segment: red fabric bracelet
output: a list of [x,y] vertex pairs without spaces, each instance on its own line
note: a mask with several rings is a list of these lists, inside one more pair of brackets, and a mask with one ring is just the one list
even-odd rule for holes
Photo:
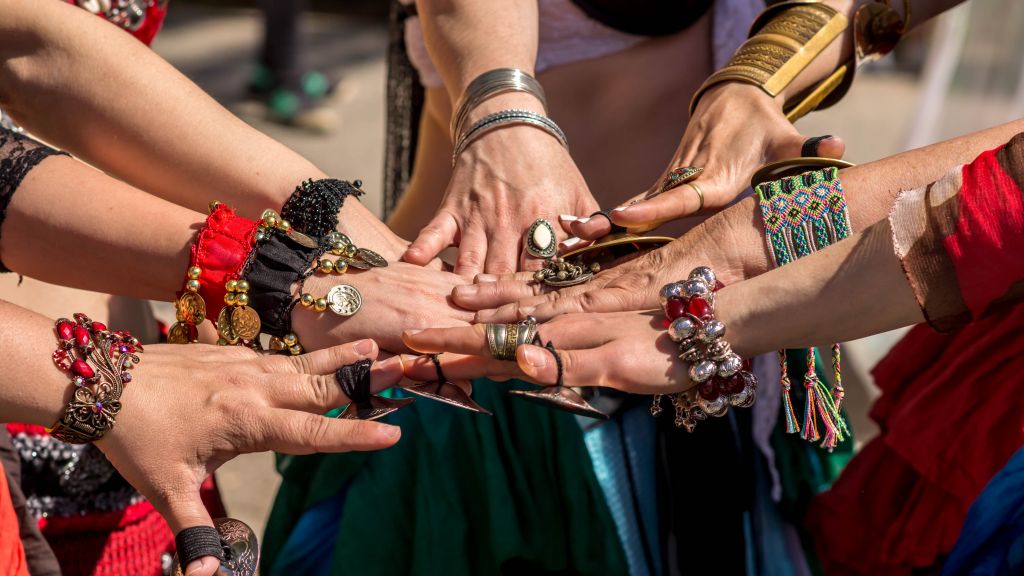
[[212,211],[191,250],[192,256],[191,265],[201,269],[199,293],[206,303],[208,320],[215,321],[220,311],[224,307],[225,283],[231,279],[236,279],[246,259],[255,246],[255,235],[259,223],[236,215],[232,208],[220,203]]

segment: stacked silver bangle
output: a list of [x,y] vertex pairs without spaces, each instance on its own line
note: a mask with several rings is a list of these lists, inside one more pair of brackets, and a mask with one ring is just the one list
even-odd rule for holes
[[546,116],[529,110],[509,109],[490,114],[476,121],[467,129],[465,125],[472,110],[486,99],[506,92],[519,91],[534,95],[547,110],[546,101],[542,87],[532,76],[520,70],[512,68],[499,68],[485,73],[473,80],[460,100],[452,117],[451,132],[453,145],[452,163],[454,167],[459,155],[475,140],[490,131],[507,125],[523,124],[540,128],[556,138],[563,146],[567,147],[566,136],[556,123]]
[[[724,338],[726,331],[725,325],[715,317],[715,291],[721,286],[710,267],[698,267],[692,271],[686,280],[667,284],[660,290],[660,300],[669,323],[668,336],[679,345],[679,358],[689,364],[688,375],[697,388],[673,395],[672,402],[677,411],[676,424],[692,430],[696,420],[701,420],[708,416],[720,417],[726,414],[730,406],[749,407],[755,402],[757,379]],[[652,414],[660,413],[660,396],[655,396]]]
[[450,133],[453,143],[463,132],[464,125],[468,118],[470,111],[488,98],[504,93],[520,91],[532,94],[540,101],[546,113],[547,109],[545,93],[539,82],[526,72],[513,68],[499,68],[484,73],[473,80],[467,87],[457,106],[450,125]]

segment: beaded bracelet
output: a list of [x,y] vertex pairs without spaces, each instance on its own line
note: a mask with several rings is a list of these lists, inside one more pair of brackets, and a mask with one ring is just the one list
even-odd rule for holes
[[[679,345],[679,358],[689,364],[688,375],[697,387],[669,396],[675,411],[675,425],[693,433],[698,421],[710,416],[721,417],[727,413],[730,406],[749,407],[755,403],[757,380],[746,362],[733,352],[725,337],[726,327],[714,314],[715,293],[721,286],[712,270],[707,267],[698,267],[691,272],[686,280],[667,284],[660,291],[659,295],[667,320],[668,336]],[[651,408],[652,416],[660,415],[662,395],[655,395]]]
[[[759,184],[756,188],[766,232],[766,240],[771,257],[776,266],[782,266],[849,237],[852,231],[847,205],[836,167],[822,169]],[[841,404],[845,395],[841,374],[841,352],[839,344],[835,342],[832,346],[832,361],[835,384],[830,392],[818,377],[815,368],[816,348],[808,348],[806,354],[808,368],[804,383],[806,398],[802,431],[793,406],[785,350],[778,350],[781,378],[783,409],[787,433],[801,432],[801,436],[808,441],[822,440],[822,447],[832,449],[848,435],[848,429],[841,415]],[[823,438],[818,426],[819,417],[824,428]]]
[[59,346],[52,355],[55,365],[61,370],[69,373],[74,387],[73,395],[60,419],[48,430],[51,435],[61,441],[74,444],[90,443],[100,439],[114,426],[121,407],[120,398],[125,386],[133,379],[130,370],[141,361],[137,353],[143,352],[142,344],[127,331],[111,331],[102,323],[93,321],[84,314],[75,312],[73,321],[62,317],[54,323]]
[[293,228],[312,237],[318,238],[334,231],[338,224],[338,215],[348,196],[360,197],[363,193],[361,179],[350,182],[334,179],[326,179],[314,180],[310,179],[299,184],[282,208],[281,215],[285,220],[290,222]]

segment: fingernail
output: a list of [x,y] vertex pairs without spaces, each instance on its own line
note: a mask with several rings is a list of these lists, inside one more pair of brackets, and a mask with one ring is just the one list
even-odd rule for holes
[[614,212],[622,212],[628,209],[630,207],[628,206],[620,206],[613,209],[611,210]]
[[533,346],[528,346],[523,349],[523,356],[526,364],[525,371],[531,375],[535,375],[546,366],[549,357],[549,353],[540,348]]
[[568,214],[564,214],[559,216],[559,220],[565,222],[571,222],[579,220],[576,216]]
[[387,439],[394,439],[400,437],[401,433],[400,427],[394,426],[388,426],[382,428],[381,433],[382,436]]
[[422,329],[411,329],[407,330],[404,330],[403,333],[406,336],[410,336],[408,337],[414,336],[419,333],[423,331]]
[[374,347],[374,342],[369,339],[365,339],[355,343],[353,347],[356,353],[362,356],[366,356],[370,355],[373,351]]
[[217,561],[211,557],[205,557],[194,561],[189,564],[186,569],[185,576],[192,576],[203,571],[205,569],[213,567],[212,563]]
[[470,297],[475,295],[478,291],[478,287],[473,285],[462,285],[454,287],[454,294],[457,296],[466,297]]
[[567,238],[563,243],[563,246],[570,248],[580,243],[581,239],[577,237]]
[[587,218],[581,218],[576,221],[581,224],[585,224],[589,222],[592,219],[589,217],[585,217]]
[[479,283],[494,282],[498,281],[498,276],[490,274],[479,274],[475,277],[475,281]]

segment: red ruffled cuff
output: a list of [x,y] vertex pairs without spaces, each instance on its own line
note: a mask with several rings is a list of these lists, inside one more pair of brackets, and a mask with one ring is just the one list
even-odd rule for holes
[[206,225],[200,232],[191,250],[192,258],[190,265],[201,269],[199,294],[203,297],[207,308],[207,318],[214,320],[224,306],[225,284],[228,280],[237,278],[249,254],[255,248],[255,237],[258,226],[258,222],[237,216],[231,208],[223,204],[218,204],[207,219]]

